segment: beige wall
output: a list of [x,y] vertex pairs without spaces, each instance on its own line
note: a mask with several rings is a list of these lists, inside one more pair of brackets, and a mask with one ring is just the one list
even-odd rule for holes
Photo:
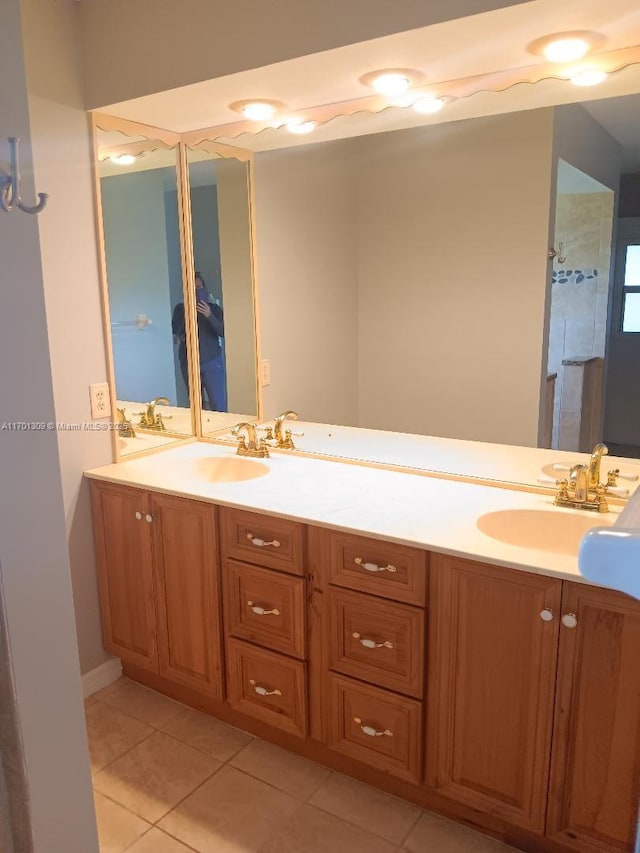
[[82,27],[87,105],[91,109],[277,62],[473,14],[520,4],[517,0],[392,0],[288,0],[216,2],[209,0],[84,0],[79,5]]
[[264,390],[267,417],[293,406],[305,419],[523,445],[537,444],[541,376],[546,353],[543,347],[552,149],[553,111],[543,110],[385,134],[257,156],[257,248],[263,357],[272,359],[273,386]]
[[264,417],[272,417],[287,409],[294,408],[303,419],[350,425],[357,421],[357,324],[356,201],[354,181],[354,144],[348,141],[256,155],[255,163],[256,256],[261,358],[270,360],[272,383],[263,389]]
[[[25,47],[30,114],[32,123],[36,182],[50,193],[50,203],[39,222],[49,346],[57,422],[91,423],[89,384],[107,380],[94,223],[90,141],[86,114],[83,107],[75,33],[76,24],[73,4],[44,5],[36,0],[25,3]],[[88,484],[83,479],[83,470],[113,461],[110,432],[87,430],[57,433],[82,673],[103,664],[108,658],[102,644]]]
[[[94,818],[74,619],[59,447],[55,430],[0,432],[0,562],[6,626],[28,790],[35,853],[97,853],[98,845]],[[29,101],[24,63],[32,70],[37,30],[46,31],[48,50],[36,61],[46,63],[65,50],[72,36],[71,5],[11,0],[0,4],[0,102],[2,106],[1,159],[6,157],[4,137],[9,134],[23,137],[22,166],[24,199],[34,198],[33,164],[40,156],[46,159],[37,175],[37,188],[52,193],[50,207],[37,217],[18,212],[0,214],[0,248],[4,285],[0,290],[0,354],[2,399],[0,421],[56,421],[56,401],[45,304],[47,289],[56,285],[59,300],[67,303],[67,334],[70,338],[69,281],[77,275],[66,263],[62,275],[43,273],[42,264],[49,264],[48,231],[65,221],[56,253],[69,258],[76,240],[87,240],[81,224],[89,203],[77,210],[68,206],[78,200],[67,155],[53,129],[55,122],[43,122],[39,104]],[[56,172],[66,172],[70,184],[66,197]],[[66,380],[73,384],[76,365]],[[95,289],[95,282],[89,278],[86,286]],[[25,14],[23,30],[19,7]]]
[[255,323],[251,258],[251,232],[249,202],[249,181],[246,163],[231,159],[220,159],[216,162],[219,238],[224,312],[226,368],[228,399],[228,411],[252,415],[257,414],[257,391],[255,369],[256,358],[255,343]]
[[539,110],[369,137],[361,140],[359,163],[359,422],[363,426],[510,444],[537,445],[547,261],[546,257],[551,173],[552,110]]

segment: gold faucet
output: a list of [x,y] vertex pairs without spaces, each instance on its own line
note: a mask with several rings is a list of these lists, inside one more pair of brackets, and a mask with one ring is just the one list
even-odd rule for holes
[[117,428],[118,432],[121,437],[137,437],[133,426],[130,420],[126,416],[125,408],[117,408]]
[[602,456],[607,455],[609,449],[603,444],[599,443],[594,448],[588,465],[580,464],[572,466],[570,470],[569,478],[557,480],[558,491],[554,500],[554,505],[599,512],[608,512],[608,504],[606,496],[609,487],[614,487],[616,483],[617,470],[613,470],[608,473],[606,485],[600,482]]
[[[269,450],[264,437],[258,440],[256,428],[254,424],[245,422],[241,422],[234,426],[231,431],[233,435],[238,437],[237,455],[262,458],[269,457]],[[246,432],[246,437],[241,433]]]
[[608,447],[602,443],[597,443],[592,452],[588,468],[588,485],[590,489],[595,489],[600,482],[600,477],[601,461],[602,457],[608,454]]
[[[287,418],[294,420],[298,419],[298,415],[295,411],[288,410],[278,416],[274,421],[273,427],[270,426],[265,429],[265,440],[271,442],[275,442],[274,446],[280,449],[295,449],[292,436],[294,435],[289,429],[283,430],[284,423]],[[303,435],[301,432],[295,435]]]
[[[141,412],[135,413],[141,417],[138,426],[140,428],[162,431],[166,430],[163,417],[160,413],[155,412],[156,405],[162,404],[169,405],[169,400],[165,397],[159,397],[147,403],[146,412]],[[165,419],[171,419],[172,416],[165,416]]]

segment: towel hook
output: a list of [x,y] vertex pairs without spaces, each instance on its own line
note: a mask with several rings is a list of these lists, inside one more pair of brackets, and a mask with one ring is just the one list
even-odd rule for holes
[[20,179],[18,146],[20,138],[8,137],[10,152],[10,171],[8,175],[0,175],[0,211],[11,212],[16,208],[26,213],[33,214],[38,214],[45,208],[49,195],[45,193],[38,193],[38,203],[32,206],[25,205],[20,196]]

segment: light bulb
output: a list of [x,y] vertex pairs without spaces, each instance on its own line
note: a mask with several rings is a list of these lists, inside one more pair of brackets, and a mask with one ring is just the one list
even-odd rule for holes
[[570,62],[581,58],[586,55],[590,47],[589,43],[583,39],[574,37],[559,39],[548,43],[542,50],[543,55],[551,62]]
[[110,157],[111,162],[118,165],[131,165],[136,162],[137,158],[133,155],[129,154],[123,154]]
[[399,95],[406,91],[410,84],[410,80],[405,76],[396,72],[390,72],[381,74],[372,81],[371,85],[376,91],[385,96],[391,97]]
[[316,126],[316,122],[312,121],[300,121],[292,120],[287,123],[287,129],[292,133],[302,135],[312,132]]
[[432,96],[427,96],[421,98],[413,104],[413,109],[420,114],[434,114],[440,111],[444,107],[445,103],[443,99]]
[[242,112],[246,118],[255,121],[264,121],[269,119],[275,114],[275,107],[271,104],[264,102],[252,102],[243,107]]
[[582,68],[568,74],[571,83],[577,86],[586,87],[597,85],[605,80],[607,76],[607,73],[597,68]]

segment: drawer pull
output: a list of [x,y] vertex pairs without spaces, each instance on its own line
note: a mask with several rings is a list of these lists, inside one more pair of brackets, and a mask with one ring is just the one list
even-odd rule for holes
[[278,540],[266,541],[260,538],[256,537],[251,533],[247,533],[247,538],[254,546],[259,547],[270,547],[279,548],[281,543]]
[[362,719],[358,717],[354,717],[353,720],[360,728],[362,732],[366,735],[370,737],[377,737],[386,736],[393,737],[393,732],[387,729],[383,730],[384,731],[377,730],[373,727],[363,723]]
[[391,564],[384,566],[380,566],[376,564],[368,562],[364,562],[361,557],[356,557],[354,561],[357,565],[361,566],[365,571],[373,573],[386,572],[393,573],[397,572],[397,568]]
[[249,683],[253,686],[255,693],[261,696],[273,696],[271,695],[281,696],[282,693],[278,688],[270,691],[264,687],[260,685],[256,684],[255,680],[250,679]]
[[354,632],[352,635],[353,638],[358,640],[363,647],[371,649],[383,648],[392,649],[394,648],[393,643],[389,641],[379,642],[363,637],[360,633]]
[[258,605],[254,605],[253,601],[247,601],[247,606],[252,609],[255,614],[261,616],[270,615],[274,615],[279,616],[281,612],[277,609],[266,610],[262,607]]

